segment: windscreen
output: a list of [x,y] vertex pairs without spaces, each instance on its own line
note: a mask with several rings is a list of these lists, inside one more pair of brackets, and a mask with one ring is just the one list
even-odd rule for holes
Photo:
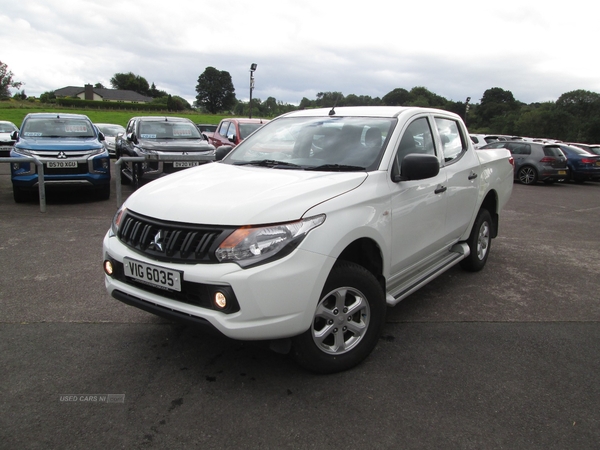
[[139,137],[143,139],[201,139],[200,133],[194,123],[158,121],[142,121],[139,126]]
[[57,138],[74,137],[83,138],[94,137],[95,133],[91,122],[84,119],[72,118],[30,118],[25,121],[22,132],[22,136],[27,137],[40,137]]
[[297,167],[305,169],[342,170],[372,170],[377,167],[384,149],[384,146],[396,123],[396,119],[388,118],[346,117],[293,117],[274,120],[265,125],[238,146],[224,161],[231,164],[250,164],[268,161],[270,166],[283,167]]

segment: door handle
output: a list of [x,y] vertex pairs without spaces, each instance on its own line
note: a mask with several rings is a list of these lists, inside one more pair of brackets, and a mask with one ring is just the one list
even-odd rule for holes
[[442,185],[438,185],[434,192],[435,194],[439,194],[445,192],[447,189],[448,188]]
[[470,172],[472,173],[468,176],[468,180],[472,180],[477,178],[478,174],[474,172]]

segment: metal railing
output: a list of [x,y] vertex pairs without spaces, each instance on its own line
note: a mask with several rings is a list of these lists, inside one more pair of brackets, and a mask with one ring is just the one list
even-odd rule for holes
[[40,160],[33,156],[25,156],[21,157],[0,157],[0,163],[17,163],[26,162],[33,163],[37,166],[38,184],[40,211],[45,214],[46,210],[46,195],[45,191],[44,170],[43,164]]
[[123,162],[157,162],[155,161],[168,162],[182,161],[191,162],[206,162],[215,161],[215,155],[202,155],[196,154],[180,155],[158,154],[151,154],[153,153],[145,155],[144,157],[120,157],[115,163],[115,177],[116,185],[117,207],[122,206],[122,192],[121,177],[122,179],[121,167]]

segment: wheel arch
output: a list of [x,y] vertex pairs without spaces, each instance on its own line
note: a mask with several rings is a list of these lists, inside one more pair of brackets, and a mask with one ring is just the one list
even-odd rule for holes
[[385,278],[383,275],[383,256],[379,246],[372,238],[359,238],[348,245],[340,254],[337,259],[337,261],[346,261],[353,262],[363,267],[375,276],[381,285],[385,293]]
[[498,193],[494,190],[489,191],[481,204],[479,209],[486,209],[490,213],[492,220],[492,224],[491,237],[493,238],[497,237],[499,224],[498,203]]

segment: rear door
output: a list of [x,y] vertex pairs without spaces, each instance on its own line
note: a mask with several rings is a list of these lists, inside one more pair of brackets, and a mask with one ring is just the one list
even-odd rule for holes
[[443,156],[443,162],[447,180],[447,208],[445,228],[445,235],[448,243],[454,243],[465,233],[476,211],[478,199],[478,190],[479,180],[481,176],[479,160],[472,146],[468,145],[466,132],[459,121],[452,117],[445,117],[435,116],[434,121],[441,146],[441,152]]

